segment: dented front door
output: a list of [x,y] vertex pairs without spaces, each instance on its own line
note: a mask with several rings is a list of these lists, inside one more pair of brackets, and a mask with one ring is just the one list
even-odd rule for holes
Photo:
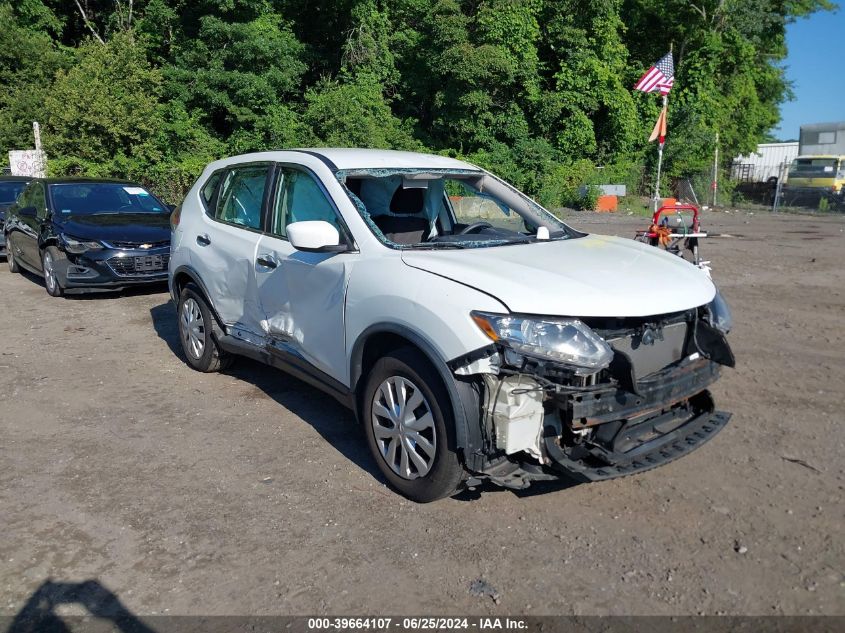
[[293,248],[286,237],[286,226],[293,222],[307,220],[325,220],[340,226],[336,210],[319,182],[308,172],[285,166],[281,171],[272,203],[269,231],[262,236],[256,251],[255,269],[258,298],[264,317],[261,326],[271,346],[279,353],[299,356],[318,369],[344,384],[348,384],[346,373],[344,304],[350,265],[354,256],[343,254],[300,252]]

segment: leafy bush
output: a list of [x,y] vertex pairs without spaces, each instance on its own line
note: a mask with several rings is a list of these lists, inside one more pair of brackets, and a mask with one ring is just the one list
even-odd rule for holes
[[581,210],[596,210],[598,199],[601,193],[601,189],[595,185],[587,185],[582,190],[578,199],[577,208]]

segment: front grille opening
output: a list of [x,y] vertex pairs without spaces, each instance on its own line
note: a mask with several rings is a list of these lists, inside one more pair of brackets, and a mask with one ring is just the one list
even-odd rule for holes
[[108,265],[116,275],[124,277],[144,277],[160,275],[167,271],[169,262],[169,254],[156,256],[155,262],[152,266],[146,265],[140,268],[136,266],[136,260],[143,260],[148,259],[145,257],[114,257],[107,260]]
[[110,241],[109,245],[115,248],[121,249],[134,250],[142,249],[143,246],[145,250],[149,250],[166,247],[170,245],[170,240],[163,240],[165,241],[149,242],[138,242],[116,241]]

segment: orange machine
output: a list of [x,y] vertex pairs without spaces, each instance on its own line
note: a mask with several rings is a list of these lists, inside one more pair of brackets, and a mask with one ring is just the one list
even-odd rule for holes
[[691,262],[705,269],[709,262],[701,262],[699,255],[699,239],[707,237],[707,233],[701,230],[698,207],[690,204],[665,204],[655,211],[650,227],[643,231],[637,231],[635,239],[656,247],[661,247],[683,258],[685,251],[690,251]]

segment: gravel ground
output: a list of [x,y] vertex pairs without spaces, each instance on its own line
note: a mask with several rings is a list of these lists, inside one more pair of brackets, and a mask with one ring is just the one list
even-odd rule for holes
[[[98,581],[135,614],[644,614],[845,614],[845,548],[843,544],[843,397],[845,393],[845,217],[720,213],[705,215],[706,229],[732,236],[710,239],[703,247],[737,320],[731,339],[739,364],[714,387],[719,407],[734,412],[732,423],[713,441],[680,461],[635,477],[589,485],[539,485],[520,493],[489,487],[429,505],[414,505],[386,488],[349,413],[317,391],[284,374],[244,359],[224,374],[204,375],[188,369],[178,351],[174,310],[165,289],[68,299],[50,299],[37,278],[0,271],[0,312],[4,316],[0,365],[0,615],[15,615],[44,582]],[[631,236],[648,221],[637,217],[577,215],[571,223],[586,230]],[[672,293],[672,279],[654,279],[655,285]]]

